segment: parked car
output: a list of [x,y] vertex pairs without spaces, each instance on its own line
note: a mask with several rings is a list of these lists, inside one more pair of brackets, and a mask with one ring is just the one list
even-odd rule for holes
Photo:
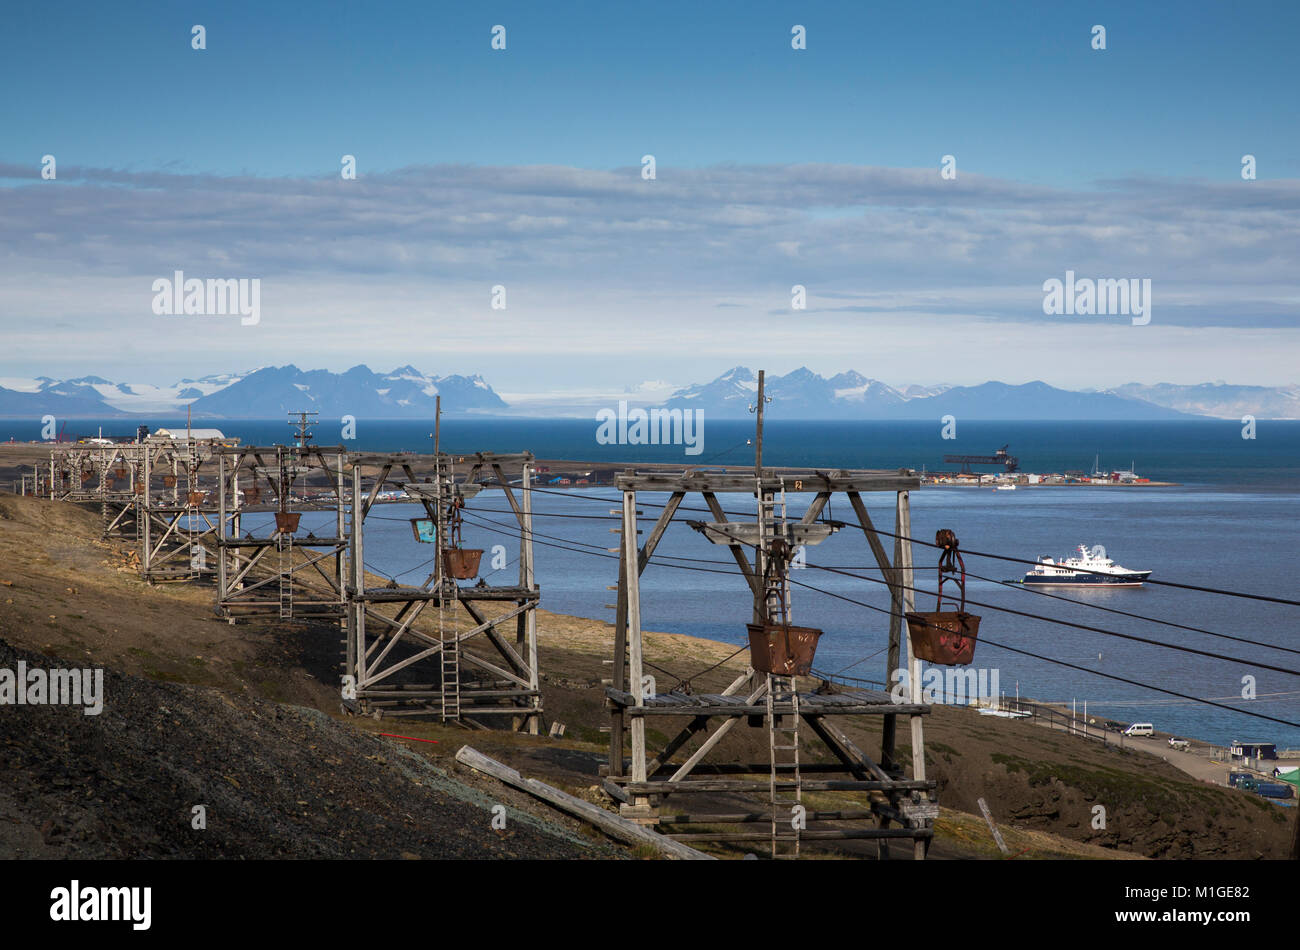
[[1133,723],[1124,730],[1123,734],[1127,736],[1134,737],[1144,736],[1149,737],[1154,734],[1154,728],[1152,723]]
[[1182,751],[1188,751],[1190,744],[1188,740],[1171,737],[1168,741],[1170,748]]

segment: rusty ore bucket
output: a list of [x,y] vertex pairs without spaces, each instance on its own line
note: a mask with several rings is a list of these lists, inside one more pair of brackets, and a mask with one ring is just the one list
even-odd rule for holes
[[909,612],[905,614],[908,624],[913,653],[917,658],[940,665],[965,665],[972,662],[980,620],[979,616],[961,611],[943,611],[939,612]]
[[756,671],[786,676],[806,675],[810,672],[819,638],[822,634],[821,629],[789,625],[752,623],[747,625],[750,644],[750,662]]
[[163,481],[165,488],[175,488],[177,481],[177,476],[173,475],[163,475]]
[[261,494],[260,486],[242,489],[243,499],[245,504],[255,504],[260,500]]
[[301,512],[278,512],[275,513],[277,532],[293,534],[298,528],[301,517]]
[[93,472],[89,471],[82,471],[80,474],[80,479],[83,484],[88,482],[92,480],[94,476]]
[[207,492],[201,491],[192,491],[187,494],[189,504],[192,506],[196,506],[202,504],[206,498]]
[[137,481],[134,485],[134,494],[141,495],[145,494],[145,489],[146,487],[143,481]]
[[480,560],[483,553],[483,549],[445,548],[442,552],[444,571],[450,576],[456,579],[471,579],[478,576]]

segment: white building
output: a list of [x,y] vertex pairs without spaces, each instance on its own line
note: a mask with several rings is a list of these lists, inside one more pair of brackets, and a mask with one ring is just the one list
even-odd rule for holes
[[149,435],[150,439],[181,441],[187,440],[198,441],[229,441],[220,430],[213,428],[193,428],[185,429],[181,428],[173,429],[162,428]]

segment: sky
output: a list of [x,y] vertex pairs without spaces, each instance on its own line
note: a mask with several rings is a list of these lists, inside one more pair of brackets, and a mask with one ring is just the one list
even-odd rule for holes
[[[1043,380],[1072,389],[1132,382],[1300,383],[1300,109],[1300,4],[969,3],[449,4],[56,3],[8,9],[0,49],[0,377],[104,375],[107,379],[159,384],[273,364],[332,369],[413,365],[428,373],[481,373],[499,391],[525,395],[701,382],[739,363],[781,374],[802,365],[827,375],[851,369],[892,384]],[[153,282],[179,271],[187,278],[260,280],[260,313],[252,326],[229,314],[155,314]],[[1044,314],[1044,281],[1079,278],[1151,281],[1149,322],[1120,315]],[[343,156],[355,156],[356,178],[342,177]],[[793,27],[803,26],[807,48],[792,49]],[[1244,155],[1254,156],[1255,179],[1242,178]],[[202,25],[206,49],[193,49],[193,26]],[[492,49],[495,26],[504,27],[505,49]]]

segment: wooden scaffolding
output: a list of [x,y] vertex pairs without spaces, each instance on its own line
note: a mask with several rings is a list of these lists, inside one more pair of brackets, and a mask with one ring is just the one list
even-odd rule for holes
[[[346,602],[349,497],[345,487],[347,452],[341,447],[321,447],[300,440],[300,445],[226,448],[217,452],[217,608],[229,621],[256,619],[344,621]],[[328,513],[315,528],[300,523],[303,513]]]
[[[377,715],[436,715],[444,721],[474,722],[483,717],[509,717],[514,730],[540,734],[542,707],[537,642],[536,608],[540,595],[533,568],[531,481],[534,457],[527,453],[507,455],[484,453],[458,457],[435,453],[435,477],[420,483],[413,474],[410,456],[370,456],[349,458],[351,493],[344,704],[352,712]],[[450,523],[483,490],[501,491],[518,525],[518,584],[459,584],[449,568]],[[423,505],[435,544],[432,570],[420,585],[379,584],[365,574],[365,518],[388,487]],[[502,632],[508,624],[515,627],[513,642]],[[363,467],[374,470],[365,491]],[[462,477],[457,478],[457,461],[467,467]],[[513,482],[506,471],[520,472]]]
[[150,581],[210,577],[216,573],[217,506],[214,499],[218,481],[211,460],[222,444],[212,439],[162,438],[156,436],[135,442],[60,446],[52,450],[48,476],[45,480],[50,498],[82,504],[100,505],[103,537],[135,541],[139,547],[139,572]]
[[[691,525],[727,545],[753,595],[753,621],[758,624],[788,622],[788,599],[779,604],[785,564],[772,564],[773,553],[816,540],[804,528],[823,527],[816,522],[835,493],[846,495],[891,593],[887,672],[899,670],[906,611],[913,609],[909,492],[920,484],[913,472],[763,470],[760,458],[754,474],[687,472],[680,474],[621,474],[614,479],[623,496],[619,577],[613,650],[613,683],[605,690],[611,722],[607,775],[603,785],[628,817],[657,825],[673,837],[691,840],[770,840],[774,856],[797,855],[800,840],[877,838],[882,856],[889,855],[885,838],[912,839],[914,857],[924,858],[938,809],[932,795],[937,783],[926,778],[922,718],[931,708],[915,702],[895,702],[888,692],[865,689],[816,690],[799,686],[796,678],[757,674],[752,665],[719,694],[658,693],[645,689],[640,607],[640,578],[687,495],[697,493],[705,502],[715,522]],[[728,733],[741,721],[768,729],[769,763],[706,763],[706,759]],[[681,812],[674,807],[679,796],[707,794],[761,798],[766,808],[738,813]],[[894,492],[896,542],[891,563],[861,497],[868,492]],[[856,746],[836,722],[846,716],[882,716],[882,746],[878,761]],[[853,791],[868,799],[864,808],[821,812],[802,807],[804,792]],[[667,502],[643,544],[638,544],[637,495],[646,491],[667,493]],[[718,496],[740,492],[757,498],[757,522],[730,523]],[[805,726],[830,751],[833,763],[800,764],[800,726]],[[786,492],[814,493],[810,505],[796,522],[775,518],[775,508]],[[906,715],[911,725],[911,776],[906,776],[894,753],[897,717]],[[686,722],[658,752],[647,748],[647,721],[661,723]],[[906,645],[912,697],[920,696],[920,666]],[[740,823],[743,830],[690,832],[682,828]]]
[[212,440],[150,437],[139,443],[138,464],[134,478],[133,493],[137,527],[136,536],[140,544],[140,574],[149,581],[209,578],[217,573],[217,539],[220,521],[215,496],[219,486],[213,454],[220,451],[220,444]]
[[140,525],[137,517],[135,489],[143,461],[144,445],[137,443],[61,444],[51,450],[50,461],[45,471],[36,471],[36,494],[55,500],[67,501],[85,505],[96,504],[100,506],[102,524],[101,535],[105,538],[137,538]]

